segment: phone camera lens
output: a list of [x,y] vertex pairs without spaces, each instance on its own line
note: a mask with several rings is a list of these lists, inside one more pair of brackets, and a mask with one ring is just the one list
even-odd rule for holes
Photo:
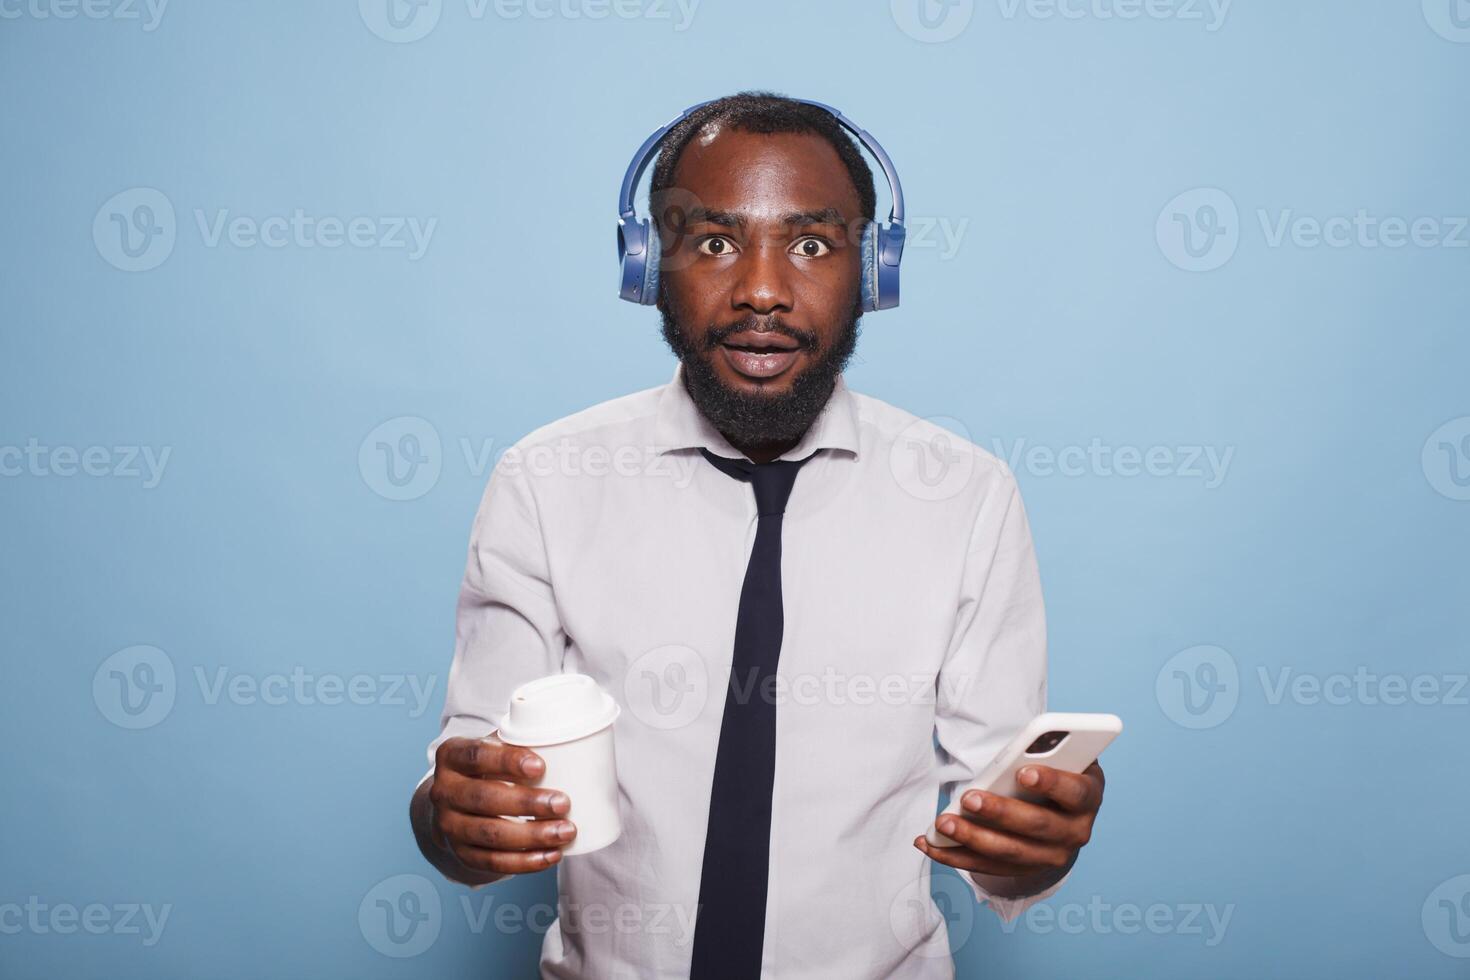
[[1038,737],[1026,750],[1027,754],[1045,754],[1053,750],[1067,738],[1070,732],[1062,731],[1049,731]]

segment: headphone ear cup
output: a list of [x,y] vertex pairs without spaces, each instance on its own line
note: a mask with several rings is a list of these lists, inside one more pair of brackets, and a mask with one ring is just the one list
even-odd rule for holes
[[640,301],[645,305],[656,305],[658,295],[662,247],[662,242],[656,219],[650,218],[645,259],[642,290]]
[[878,297],[878,276],[877,272],[878,252],[876,245],[877,229],[877,221],[868,221],[864,228],[861,243],[861,309],[866,312],[876,310]]
[[642,303],[642,290],[646,275],[646,265],[648,254],[649,229],[647,220],[633,221],[620,221],[618,232],[618,246],[620,262],[620,277],[619,294],[622,299]]

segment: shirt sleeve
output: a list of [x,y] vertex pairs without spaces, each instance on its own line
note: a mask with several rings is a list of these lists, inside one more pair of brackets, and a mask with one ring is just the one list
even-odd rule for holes
[[492,472],[472,526],[465,571],[457,604],[454,654],[447,681],[441,729],[427,748],[428,769],[419,786],[433,776],[437,747],[451,737],[483,738],[499,728],[513,690],[524,682],[562,671],[567,640],[553,595],[540,516],[527,479],[519,464],[519,452],[514,448],[504,453]]
[[[1046,707],[1046,625],[1039,573],[1028,523],[1016,480],[1002,464],[992,461],[1000,476],[981,504],[973,528],[961,583],[955,630],[939,674],[935,731],[941,752],[944,793],[951,796],[981,772],[1020,729]],[[1001,883],[990,876],[961,870],[957,875],[969,885],[978,900],[987,902],[1003,921],[1011,921],[1032,904],[1056,892],[1070,875],[1070,869],[1052,885],[1034,895],[1004,898],[991,892]]]

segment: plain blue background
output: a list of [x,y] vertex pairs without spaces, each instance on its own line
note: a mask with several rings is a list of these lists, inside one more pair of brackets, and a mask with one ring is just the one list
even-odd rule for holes
[[[1128,728],[1107,758],[1109,800],[1051,921],[1033,916],[1007,932],[987,910],[947,906],[962,977],[1461,977],[1470,970],[1467,732],[1467,555],[1470,406],[1470,241],[1466,174],[1470,49],[1445,3],[1239,0],[1215,23],[1207,4],[1160,1],[1132,20],[1103,0],[1054,8],[992,0],[926,9],[946,41],[925,33],[911,5],[703,1],[687,24],[677,4],[629,1],[600,20],[571,0],[541,18],[446,0],[424,38],[385,40],[384,2],[173,2],[149,31],[147,9],[99,1],[89,18],[60,0],[3,0],[0,24],[0,455],[0,600],[6,667],[0,714],[7,791],[0,800],[0,972],[9,977],[530,976],[543,927],[472,928],[460,898],[416,853],[405,810],[438,722],[469,523],[492,457],[530,429],[596,402],[667,381],[673,367],[652,311],[615,300],[614,193],[633,148],[684,106],[747,87],[836,104],[883,141],[904,178],[910,214],[931,224],[931,245],[910,244],[901,308],[865,318],[851,386],[957,428],[987,448],[1167,447],[1169,465],[1131,477],[1099,463],[1067,476],[1038,456],[1013,458],[1034,528],[1048,602],[1054,709],[1117,711]],[[427,249],[210,244],[195,215],[265,218],[436,219]],[[385,955],[371,922],[383,881],[421,874],[441,901],[437,938],[414,958]],[[358,450],[376,426],[421,417],[440,439],[436,478],[401,501]],[[1436,222],[1441,245],[1333,247],[1269,235],[1278,222],[1359,214]],[[118,725],[109,657],[142,644],[174,668],[173,708],[145,729]],[[367,704],[211,696],[198,677],[260,681],[295,671],[372,681]],[[175,242],[154,269],[127,272],[111,215],[137,215],[135,188],[153,188],[175,209]],[[1272,692],[1279,678],[1357,673],[1433,685],[1432,703],[1382,704],[1371,681],[1338,701]],[[48,907],[107,905],[102,936],[21,920],[31,896]],[[555,899],[546,874],[473,894],[521,910]],[[1225,232],[1198,272],[1167,234],[1183,221]],[[25,447],[103,447],[90,477],[52,455],[19,465]],[[118,904],[171,908],[159,941],[126,930]],[[170,452],[160,480],[131,476],[123,446]],[[432,684],[427,711],[393,702],[388,675]],[[1219,481],[1192,474],[1187,455],[1231,453]]]

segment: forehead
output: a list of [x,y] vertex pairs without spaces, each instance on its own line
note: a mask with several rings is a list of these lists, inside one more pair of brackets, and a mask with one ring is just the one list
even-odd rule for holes
[[858,216],[860,202],[848,171],[832,145],[823,137],[809,133],[756,134],[712,124],[694,135],[686,147],[672,175],[672,185],[690,193],[710,208],[751,213],[837,208],[849,221]]

